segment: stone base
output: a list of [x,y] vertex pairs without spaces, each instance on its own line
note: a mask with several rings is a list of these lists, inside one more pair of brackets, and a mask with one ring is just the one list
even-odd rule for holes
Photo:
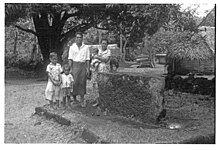
[[164,107],[163,92],[165,84],[164,78],[158,75],[149,75],[149,76],[141,74],[131,73],[99,73],[98,78],[98,85],[100,100],[100,106],[102,110],[107,110],[112,113],[117,114],[122,116],[135,118],[144,122],[147,121],[156,121],[159,115],[162,111]]
[[70,120],[67,119],[62,117],[62,116],[52,113],[41,107],[36,107],[35,109],[35,113],[39,115],[44,115],[47,119],[51,120],[49,119],[53,119],[57,122],[63,125],[65,125],[70,126],[71,124]]

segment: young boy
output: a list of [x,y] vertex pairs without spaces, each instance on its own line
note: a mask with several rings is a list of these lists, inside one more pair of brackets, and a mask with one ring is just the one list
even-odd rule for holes
[[[47,67],[46,71],[48,74],[48,81],[47,86],[45,92],[46,101],[47,99],[50,103],[50,108],[55,109],[58,107],[59,107],[59,96],[60,92],[61,76],[62,69],[60,64],[58,63],[57,62],[57,54],[55,52],[51,52],[53,53],[50,53],[50,63]],[[56,101],[56,105],[54,105],[55,103]]]
[[98,53],[99,52],[98,48],[94,48],[92,52],[92,54],[91,67],[92,71],[96,71],[97,70],[99,65],[101,62],[101,61],[97,59],[93,59],[94,56],[99,56]]
[[70,95],[71,92],[74,80],[72,75],[70,73],[70,66],[68,64],[64,64],[63,69],[64,72],[65,73],[61,74],[61,95],[63,102],[63,107],[66,108],[66,103],[67,101],[67,106],[71,107],[70,102],[70,97],[71,93]]

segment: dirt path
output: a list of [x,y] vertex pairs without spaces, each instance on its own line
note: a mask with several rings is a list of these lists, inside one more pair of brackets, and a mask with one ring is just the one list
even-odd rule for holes
[[[114,143],[169,143],[179,141],[185,139],[187,136],[190,137],[203,134],[211,134],[215,133],[215,125],[214,121],[215,115],[214,99],[206,96],[178,93],[177,93],[169,97],[169,94],[165,94],[167,103],[167,120],[171,122],[176,122],[189,125],[180,130],[171,130],[163,128],[151,128],[153,126],[143,125],[121,119],[114,116],[93,116],[91,112],[93,108],[89,107],[86,109],[81,109],[75,108],[74,112],[66,112],[63,116],[69,119],[76,124],[87,124],[90,130],[97,134],[101,138]],[[82,138],[73,138],[73,130],[74,126],[63,126],[51,120],[47,120],[43,117],[32,114],[35,112],[35,107],[41,107],[47,103],[44,99],[44,92],[46,85],[46,81],[38,81],[35,79],[27,79],[23,77],[15,76],[7,76],[5,87],[5,143],[86,143]],[[88,95],[86,95],[86,100],[91,101],[94,97],[91,88],[91,83],[88,86]]]
[[7,80],[5,87],[5,143],[65,143],[69,140],[68,136],[69,132],[68,128],[64,126],[60,126],[59,124],[52,121],[49,121],[41,117],[34,115],[33,117],[34,110],[36,106],[41,106],[47,103],[44,100],[44,89],[46,85],[46,82],[36,82],[36,80]]

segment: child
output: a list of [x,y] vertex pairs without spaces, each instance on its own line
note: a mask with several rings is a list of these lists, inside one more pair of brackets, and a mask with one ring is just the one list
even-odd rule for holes
[[92,71],[96,71],[97,70],[99,65],[101,62],[100,60],[92,58],[95,56],[99,56],[98,53],[99,52],[98,48],[94,48],[92,52],[92,54],[91,67]]
[[[101,56],[99,55],[98,54],[99,51],[98,48],[94,48],[92,52],[93,52],[92,55],[91,59],[91,63],[90,67],[91,65],[92,76],[91,80],[93,89],[93,91],[96,95],[98,92],[97,88],[98,88],[97,82],[98,70],[99,65],[101,62],[100,60],[92,58],[95,56]],[[92,106],[95,106],[99,103],[97,103]]]
[[[51,52],[53,53],[50,53],[50,63],[47,67],[46,71],[48,74],[48,81],[47,86],[45,92],[46,101],[47,99],[50,103],[50,108],[55,109],[57,108],[55,107],[59,107],[59,96],[60,92],[61,76],[62,69],[60,64],[58,63],[57,62],[57,54],[55,52]],[[56,101],[56,106],[54,105],[55,103]]]
[[66,108],[66,103],[67,101],[67,106],[71,107],[70,102],[70,95],[72,88],[74,80],[72,75],[70,73],[70,66],[68,64],[64,64],[63,69],[64,73],[62,74],[61,75],[61,94],[63,102],[63,107]]

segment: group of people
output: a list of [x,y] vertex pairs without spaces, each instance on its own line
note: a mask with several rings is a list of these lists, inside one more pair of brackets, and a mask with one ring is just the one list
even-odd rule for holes
[[[87,80],[90,76],[92,71],[91,81],[93,85],[94,92],[97,92],[98,86],[97,87],[98,72],[110,72],[110,61],[111,51],[107,48],[108,44],[108,39],[101,39],[101,47],[97,49],[93,49],[90,54],[89,46],[83,43],[83,35],[81,32],[77,32],[75,38],[75,42],[70,46],[68,56],[68,63],[65,63],[62,67],[57,61],[57,54],[53,52],[50,55],[50,63],[47,67],[46,71],[48,74],[48,81],[45,93],[46,100],[48,100],[52,109],[71,107],[71,102],[75,103],[79,102],[82,107],[86,107],[86,101],[83,96],[86,94],[86,90]],[[98,98],[96,98],[96,103],[94,106],[98,104]],[[77,96],[79,96],[81,100],[77,101]]]

